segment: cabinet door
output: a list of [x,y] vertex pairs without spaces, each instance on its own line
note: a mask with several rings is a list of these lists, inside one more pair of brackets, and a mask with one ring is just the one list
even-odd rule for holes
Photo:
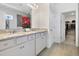
[[[46,37],[46,33],[38,33],[40,34],[40,38],[39,35],[36,39],[36,55],[40,53],[46,46],[47,41],[45,40],[47,40]],[[38,35],[37,33],[36,36]]]
[[30,41],[25,44],[25,48],[24,52],[26,56],[34,56],[35,54],[35,40],[32,40]]
[[45,32],[41,33],[41,35],[42,44],[41,48],[44,49],[46,47],[47,43],[47,34],[48,33]]
[[[41,49],[42,50],[41,46],[42,47],[43,42],[41,38],[41,34],[39,38],[39,35],[36,39],[36,56],[39,52],[40,54]],[[37,33],[36,36],[38,35]],[[39,32],[39,34],[40,34],[40,33]]]

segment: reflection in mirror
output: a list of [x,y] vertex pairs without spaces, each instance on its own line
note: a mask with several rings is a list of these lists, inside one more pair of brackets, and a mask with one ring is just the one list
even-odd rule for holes
[[[24,4],[17,4],[19,3],[13,4],[12,3],[7,5],[13,6],[12,7],[9,7],[5,4],[0,4],[0,8],[1,6],[0,11],[0,29],[2,33],[4,31],[4,32],[9,30],[10,31],[15,31],[13,30],[18,31],[23,31],[23,29],[30,28],[31,28],[31,8],[27,6]],[[19,5],[24,5],[22,6]],[[14,7],[15,8],[11,8],[13,7]],[[16,5],[17,6],[15,6],[15,5]],[[24,8],[24,6],[25,6],[25,7]],[[2,31],[2,30],[3,30],[3,31]]]
[[22,15],[19,15],[18,13],[17,18],[17,27],[22,27],[22,22],[21,24],[22,20]]
[[5,23],[6,27],[4,28],[9,29],[11,28],[9,28],[10,26],[10,21],[13,20],[13,16],[11,15],[6,15],[4,16],[5,20]]
[[27,16],[17,15],[17,27],[27,28],[31,28],[31,22],[30,17]]

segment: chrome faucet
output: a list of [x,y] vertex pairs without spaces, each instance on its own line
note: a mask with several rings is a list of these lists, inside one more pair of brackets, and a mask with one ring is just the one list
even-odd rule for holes
[[16,33],[16,30],[11,30],[9,31],[11,35],[12,34]]

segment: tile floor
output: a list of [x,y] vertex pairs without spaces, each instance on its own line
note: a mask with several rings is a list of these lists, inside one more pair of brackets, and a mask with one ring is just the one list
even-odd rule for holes
[[51,48],[47,49],[47,48],[42,51],[39,55],[40,56],[78,56],[79,54],[79,48],[75,47],[75,41],[74,43],[75,38],[74,34],[75,36],[75,32],[72,30],[73,31],[69,31],[65,41],[62,43],[57,43],[53,44]]

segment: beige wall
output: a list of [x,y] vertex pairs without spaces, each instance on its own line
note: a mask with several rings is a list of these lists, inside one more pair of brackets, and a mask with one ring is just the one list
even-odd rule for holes
[[48,28],[49,24],[49,4],[44,3],[46,4],[42,3],[44,4],[40,3],[38,5],[40,6],[36,9],[33,9],[32,12],[32,28],[39,28],[37,27],[42,28]]

